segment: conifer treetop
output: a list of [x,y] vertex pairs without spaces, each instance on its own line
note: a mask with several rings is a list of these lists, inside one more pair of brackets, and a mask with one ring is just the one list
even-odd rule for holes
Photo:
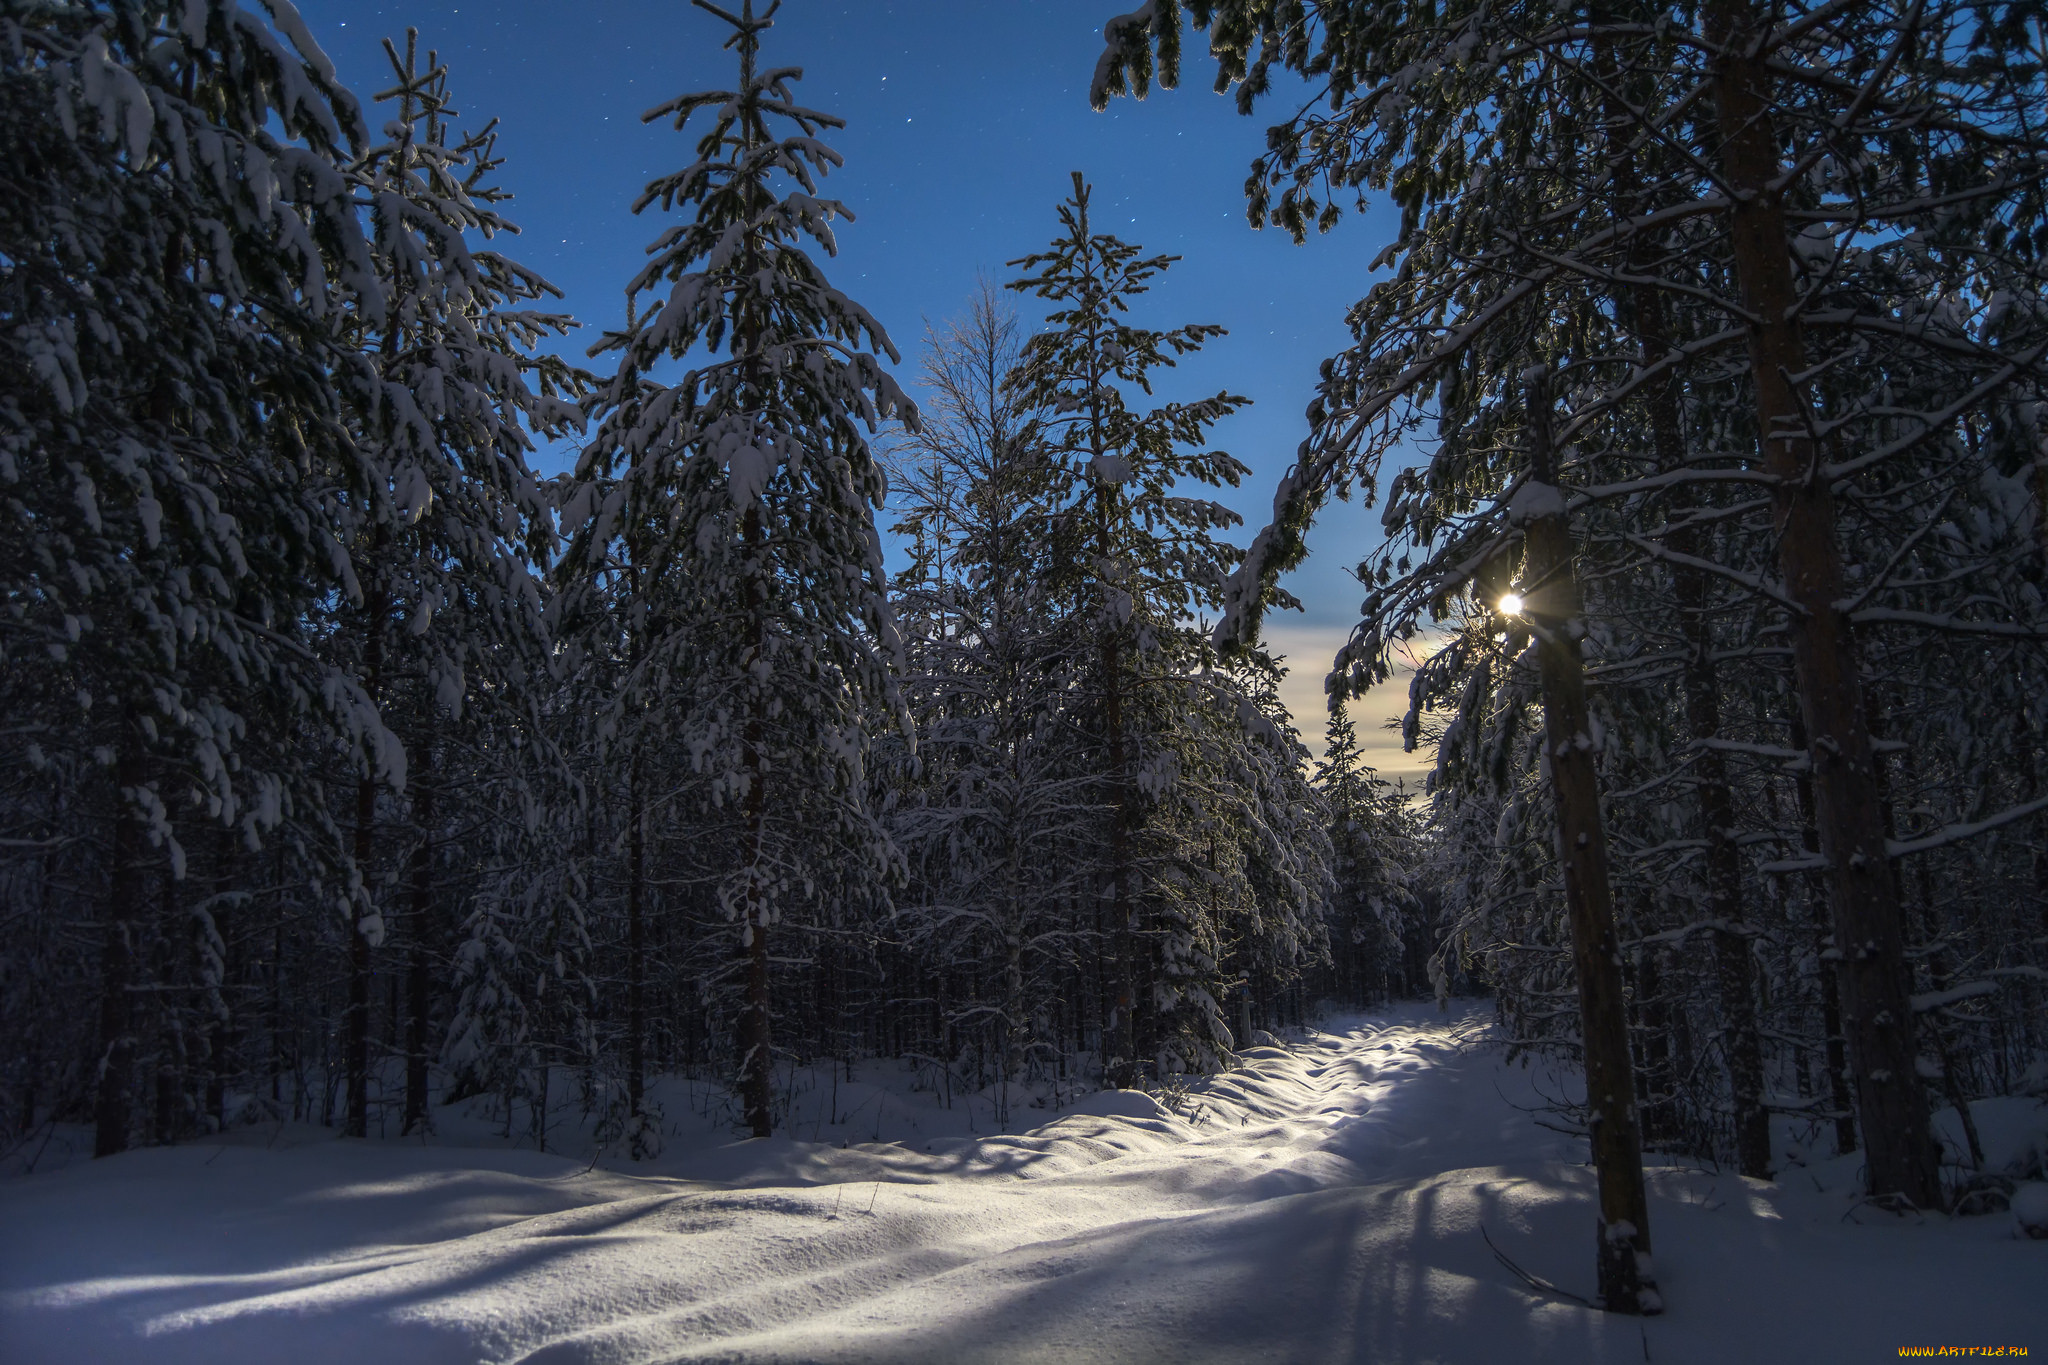
[[[1127,391],[1151,395],[1151,373],[1226,333],[1220,325],[1200,323],[1162,330],[1138,327],[1127,319],[1131,301],[1179,257],[1155,254],[1092,227],[1089,214],[1092,187],[1075,171],[1071,196],[1057,207],[1062,232],[1044,249],[1008,263],[1026,272],[1007,287],[1051,301],[1046,327],[1027,342],[1022,362],[1006,382],[1018,402],[1042,414],[1036,433],[1059,458],[1076,495],[1088,490],[1111,519],[1143,527],[1152,558],[1145,586],[1124,585],[1156,600],[1174,598],[1180,608],[1209,605],[1238,552],[1211,534],[1240,524],[1236,512],[1213,500],[1176,496],[1172,491],[1180,478],[1214,486],[1235,486],[1249,469],[1226,451],[1204,449],[1210,427],[1250,401],[1226,391],[1188,403],[1170,402],[1148,410],[1131,407]],[[1121,569],[1105,565],[1112,577],[1123,577]]]
[[[617,378],[592,401],[603,420],[578,472],[584,479],[625,466],[620,476],[627,485],[663,478],[643,462],[650,453],[703,448],[724,471],[732,508],[744,513],[782,475],[804,482],[806,461],[820,458],[849,494],[879,508],[886,484],[865,440],[885,420],[916,421],[916,408],[876,357],[899,358],[883,327],[866,309],[833,287],[801,244],[807,237],[828,255],[837,254],[832,221],[853,216],[842,203],[818,196],[818,180],[841,160],[817,135],[843,121],[796,104],[790,89],[800,69],[757,67],[759,40],[777,6],[757,16],[749,2],[738,16],[711,4],[700,6],[734,27],[726,46],[741,58],[738,88],[685,94],[649,109],[645,121],[671,117],[680,131],[701,111],[711,118],[689,166],[649,182],[633,207],[696,210],[649,245],[649,261],[628,285],[629,325],[601,340],[591,353],[622,352]],[[662,360],[700,359],[707,350],[713,356],[672,385],[648,384],[643,375]],[[879,574],[881,551],[870,526],[865,560]],[[667,298],[639,302],[667,284]]]
[[[713,802],[753,802],[772,770],[778,795],[762,799],[755,826],[765,867],[788,851],[789,887],[817,882],[816,869],[778,830],[805,800],[838,793],[843,828],[883,865],[891,855],[858,805],[867,735],[864,700],[904,719],[894,671],[902,656],[872,510],[883,505],[887,480],[867,438],[884,420],[915,421],[915,407],[882,366],[895,352],[879,322],[828,282],[804,239],[832,253],[831,223],[845,207],[817,196],[817,179],[840,160],[815,134],[840,120],[794,103],[795,68],[760,68],[758,43],[774,12],[702,6],[730,27],[741,76],[734,89],[685,94],[648,111],[682,129],[700,114],[709,119],[688,166],[650,182],[635,205],[678,214],[649,247],[650,262],[627,284],[628,321],[591,350],[617,353],[617,371],[588,400],[594,428],[562,506],[573,539],[556,572],[566,586],[558,619],[613,592],[628,626],[633,663],[618,694],[621,723],[680,735]],[[781,893],[754,872],[727,897],[755,918]]]

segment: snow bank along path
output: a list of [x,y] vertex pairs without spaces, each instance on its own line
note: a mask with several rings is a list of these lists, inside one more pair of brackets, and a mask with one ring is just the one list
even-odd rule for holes
[[[1844,1162],[1796,1170],[1773,1186],[1691,1168],[1652,1171],[1654,1234],[1669,1314],[1646,1323],[1612,1318],[1527,1288],[1494,1258],[1480,1229],[1526,1270],[1584,1294],[1591,1276],[1592,1184],[1580,1141],[1538,1126],[1529,1112],[1556,1077],[1504,1062],[1479,1006],[1448,1015],[1409,1007],[1247,1054],[1241,1069],[1202,1084],[1172,1113],[1137,1092],[1108,1092],[1026,1135],[842,1147],[775,1139],[672,1153],[660,1178],[523,1152],[332,1140],[285,1148],[211,1145],[149,1150],[7,1182],[0,1190],[0,1359],[9,1362],[324,1362],[985,1361],[1832,1361],[1896,1359],[1900,1345],[2017,1344],[2048,1352],[2048,1244],[2013,1239],[2008,1217],[1906,1222],[1852,1207]],[[2018,1141],[2048,1129],[2040,1107],[2018,1099],[1982,1105],[1978,1123]]]

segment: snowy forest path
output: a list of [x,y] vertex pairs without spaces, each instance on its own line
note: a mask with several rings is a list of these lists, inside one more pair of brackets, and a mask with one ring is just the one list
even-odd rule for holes
[[1580,1141],[1534,1121],[1568,1080],[1505,1060],[1483,1005],[1443,1015],[1424,1005],[1333,1022],[1286,1046],[1251,1049],[1237,1069],[1163,1097],[1108,1091],[1026,1134],[838,1147],[780,1138],[669,1154],[663,1175],[630,1174],[536,1154],[371,1142],[154,1149],[0,1185],[0,1358],[12,1362],[325,1362],[1008,1361],[1643,1360],[1755,1358],[1839,1358],[1839,1328],[1815,1323],[1815,1303],[1879,1302],[1858,1320],[1896,1347],[1916,1311],[1956,1313],[1930,1296],[1929,1275],[1973,1299],[1970,1339],[1996,1339],[2000,1310],[2022,1331],[2025,1293],[1986,1297],[2048,1269],[2041,1248],[1988,1237],[1985,1219],[1936,1229],[1862,1228],[1842,1221],[1844,1198],[1687,1169],[1653,1172],[1655,1233],[1673,1313],[1646,1326],[1533,1292],[1493,1258],[1488,1236],[1530,1271],[1584,1293],[1591,1274],[1592,1184]]

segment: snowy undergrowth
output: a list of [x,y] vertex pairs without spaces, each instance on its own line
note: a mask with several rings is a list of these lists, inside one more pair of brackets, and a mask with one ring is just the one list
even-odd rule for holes
[[[1681,1361],[1895,1358],[1900,1345],[2036,1344],[2048,1245],[2014,1238],[2010,1216],[1902,1220],[1855,1205],[1853,1159],[1802,1167],[1774,1186],[1689,1168],[1651,1172],[1657,1264],[1671,1312],[1648,1323],[1609,1318],[1525,1285],[1497,1259],[1487,1240],[1529,1273],[1584,1295],[1591,1272],[1592,1184],[1578,1141],[1532,1121],[1549,1077],[1504,1062],[1480,1009],[1444,1016],[1418,1008],[1336,1023],[1287,1048],[1262,1048],[1167,1108],[1139,1093],[1108,1092],[1026,1134],[894,1142],[733,1141],[682,1125],[652,1172],[525,1151],[282,1138],[144,1151],[6,1182],[0,1201],[0,1358],[12,1362],[624,1362],[684,1360]],[[2028,1100],[1975,1105],[1990,1159],[2004,1163],[2048,1134],[2048,1113]]]

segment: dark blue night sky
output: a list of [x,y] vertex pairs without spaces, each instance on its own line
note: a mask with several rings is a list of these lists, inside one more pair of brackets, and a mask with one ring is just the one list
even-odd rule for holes
[[[1293,457],[1319,361],[1344,345],[1343,310],[1366,290],[1369,263],[1390,235],[1391,214],[1351,220],[1304,247],[1246,224],[1241,186],[1281,95],[1249,119],[1211,90],[1213,64],[1194,52],[1182,88],[1094,113],[1085,100],[1104,22],[1125,0],[1045,0],[1039,3],[787,0],[765,45],[764,61],[803,67],[799,98],[848,122],[832,140],[846,163],[824,186],[857,215],[842,231],[832,279],[883,319],[904,355],[903,378],[914,379],[923,322],[958,312],[981,270],[1006,279],[1005,262],[1043,244],[1055,231],[1054,207],[1077,168],[1095,183],[1098,221],[1148,248],[1183,255],[1136,320],[1162,326],[1197,321],[1221,322],[1231,333],[1162,382],[1162,397],[1190,397],[1228,386],[1256,403],[1221,428],[1219,441],[1256,471],[1229,500],[1248,517],[1243,539],[1264,522],[1274,480]],[[458,108],[468,117],[501,117],[512,215],[526,230],[510,252],[555,280],[589,334],[623,320],[623,287],[660,224],[628,212],[634,195],[651,176],[684,164],[694,136],[638,121],[642,110],[675,93],[730,84],[733,58],[720,48],[724,26],[682,0],[586,0],[582,3],[309,0],[303,15],[365,101],[387,75],[378,40],[413,23],[449,66]],[[1359,593],[1347,570],[1377,527],[1377,515],[1339,506],[1315,535],[1316,556],[1291,586],[1307,600],[1314,645],[1277,621],[1305,672],[1320,676],[1322,642],[1352,621]]]

